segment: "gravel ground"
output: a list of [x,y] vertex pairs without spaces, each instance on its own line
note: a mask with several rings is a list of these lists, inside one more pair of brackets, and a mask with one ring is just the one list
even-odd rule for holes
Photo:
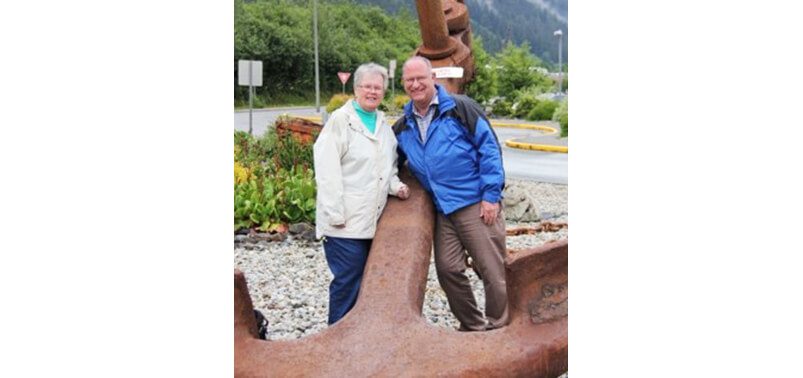
[[[282,242],[254,242],[240,239],[234,243],[234,266],[245,273],[254,307],[262,312],[269,321],[268,337],[273,340],[290,340],[317,333],[327,327],[328,286],[333,276],[328,268],[321,243],[295,239],[292,235]],[[538,199],[543,220],[553,222],[568,222],[568,187],[563,185],[521,181],[514,181],[527,186],[529,192]],[[459,324],[450,311],[443,291],[437,281],[434,262],[430,263],[423,312],[429,324],[455,330]],[[508,249],[532,248],[553,240],[568,239],[568,228],[553,232],[541,232],[530,235],[508,236],[506,240]],[[485,300],[482,283],[469,268],[468,273],[480,310],[484,311]],[[540,223],[507,223],[508,228],[535,226]]]

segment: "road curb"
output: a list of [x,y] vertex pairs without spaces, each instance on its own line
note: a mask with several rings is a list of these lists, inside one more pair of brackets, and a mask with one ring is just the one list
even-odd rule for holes
[[496,127],[509,128],[526,129],[537,130],[547,132],[543,135],[548,136],[553,135],[558,133],[558,130],[549,126],[539,125],[521,124],[517,123],[497,122],[491,121],[491,126]]
[[523,142],[517,142],[513,139],[505,140],[505,145],[512,148],[522,149],[529,150],[536,150],[549,152],[568,153],[568,147],[566,146],[535,144]]
[[[568,153],[568,147],[564,146],[543,144],[536,144],[524,142],[519,142],[514,139],[505,140],[505,145],[511,148],[530,150],[534,150],[550,152]],[[491,125],[494,127],[525,129],[537,130],[545,132],[544,136],[549,136],[557,134],[559,130],[548,126],[501,122],[493,122],[492,120]]]

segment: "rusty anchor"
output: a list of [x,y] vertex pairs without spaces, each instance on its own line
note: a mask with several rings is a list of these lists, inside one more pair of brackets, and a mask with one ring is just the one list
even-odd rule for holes
[[474,73],[474,64],[471,49],[471,29],[468,9],[463,0],[415,0],[422,40],[422,44],[415,50],[414,55],[422,56],[430,60],[434,68],[445,67],[460,67],[464,69],[463,77],[457,78],[440,78],[436,81],[445,86],[450,93],[463,93],[465,85],[473,79]]
[[235,377],[309,376],[322,377],[363,376],[556,377],[568,370],[568,239],[508,255],[505,262],[511,321],[507,327],[485,332],[461,332],[443,329],[427,324],[422,312],[434,225],[434,210],[429,196],[407,171],[401,179],[411,187],[411,195],[406,201],[390,198],[381,218],[367,263],[358,300],[354,308],[336,324],[317,334],[292,341],[267,341],[258,339],[252,304],[244,275],[236,270],[234,276],[234,333]]

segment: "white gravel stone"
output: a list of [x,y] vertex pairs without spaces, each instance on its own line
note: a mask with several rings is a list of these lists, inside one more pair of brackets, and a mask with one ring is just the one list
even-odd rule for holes
[[[311,335],[326,329],[328,313],[328,289],[332,276],[328,268],[321,243],[305,241],[291,237],[281,242],[262,242],[254,243],[235,238],[234,266],[244,272],[254,307],[262,312],[269,321],[268,338],[274,340],[289,340]],[[564,185],[510,180],[527,186],[541,206],[540,211],[545,221],[568,223],[568,187]],[[424,316],[431,325],[455,330],[459,324],[451,312],[444,293],[437,280],[432,257],[428,274],[423,311]],[[532,248],[553,240],[568,239],[568,229],[564,228],[556,232],[541,232],[530,235],[508,236],[506,240],[508,249]],[[467,272],[480,310],[484,312],[485,300],[482,282],[470,268]],[[534,227],[540,223],[508,223],[506,227]]]

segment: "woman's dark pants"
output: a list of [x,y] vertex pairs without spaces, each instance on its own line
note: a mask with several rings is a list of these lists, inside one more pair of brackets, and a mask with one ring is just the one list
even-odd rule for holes
[[351,239],[326,236],[323,244],[328,265],[334,277],[329,287],[329,310],[328,325],[333,324],[343,317],[355,305],[357,298],[365,265],[371,245],[373,239]]

